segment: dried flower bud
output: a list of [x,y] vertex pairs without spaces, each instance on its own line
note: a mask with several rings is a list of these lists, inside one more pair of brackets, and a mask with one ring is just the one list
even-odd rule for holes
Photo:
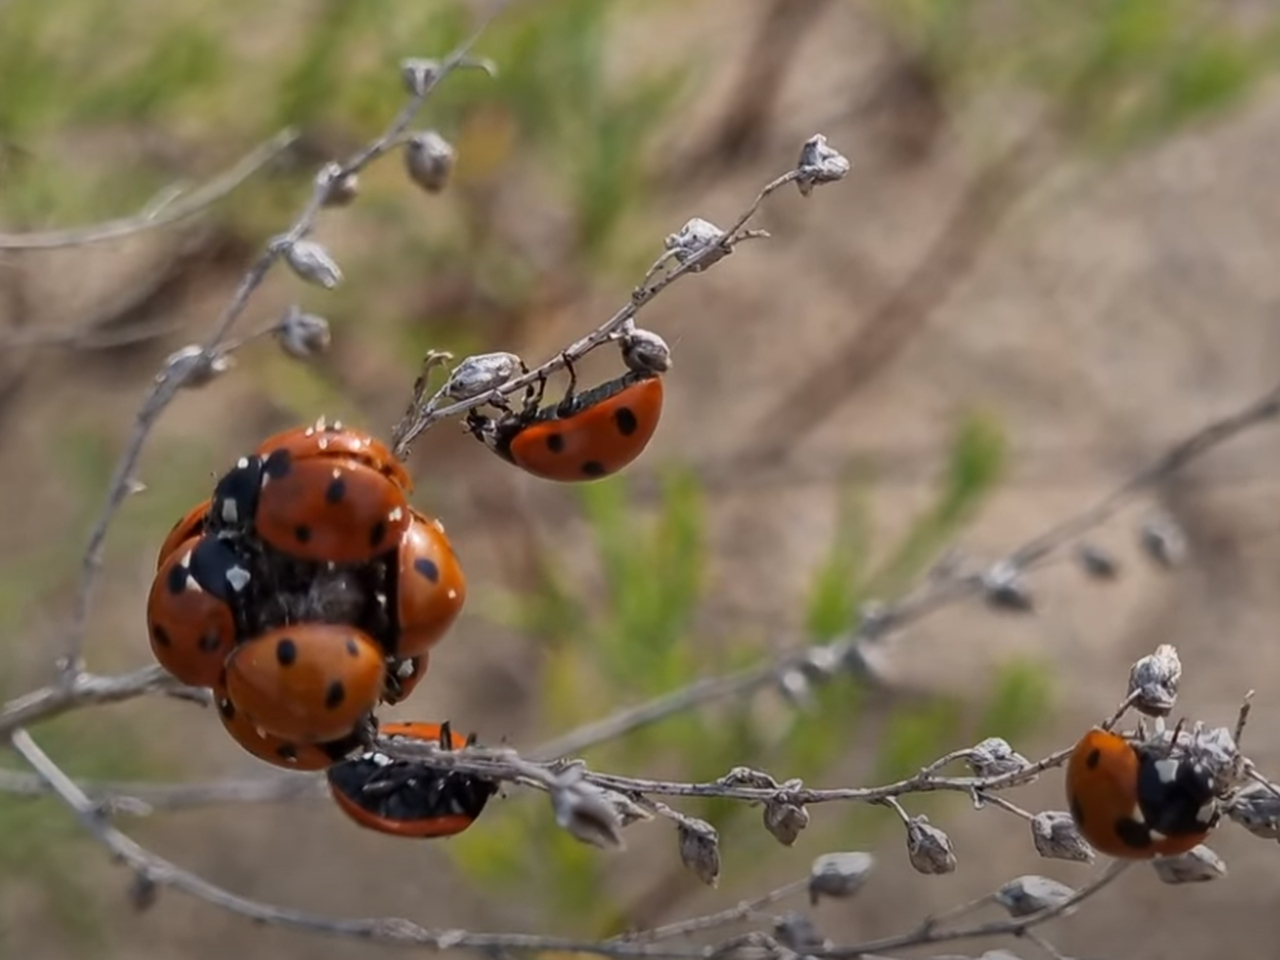
[[1143,523],[1140,530],[1140,537],[1143,548],[1150,557],[1166,569],[1175,567],[1185,560],[1188,550],[1186,536],[1171,516],[1160,514],[1150,518]]
[[1010,881],[1000,888],[995,895],[995,900],[1008,911],[1012,917],[1023,917],[1048,909],[1059,907],[1074,896],[1076,892],[1073,888],[1054,880],[1038,875],[1025,875]]
[[406,169],[411,179],[429,193],[439,193],[446,187],[455,163],[455,150],[442,136],[434,131],[428,131],[414,135],[406,142],[404,153]]
[[1043,857],[1070,861],[1090,863],[1095,859],[1095,852],[1081,837],[1070,814],[1060,811],[1049,811],[1036,814],[1031,821],[1033,840],[1037,852]]
[[863,886],[875,864],[875,858],[868,852],[843,852],[826,854],[816,858],[812,864],[808,886],[811,903],[816,905],[822,896],[839,899],[852,897]]
[[816,950],[828,949],[832,943],[825,938],[810,917],[797,911],[790,911],[778,919],[774,925],[774,935],[780,943],[799,954],[803,955]]
[[810,815],[803,805],[777,800],[771,800],[765,803],[763,819],[766,828],[783,846],[792,846],[801,832],[810,823]]
[[843,649],[838,649],[836,644],[832,643],[814,646],[809,648],[805,655],[804,664],[806,672],[821,679],[830,678],[845,669],[844,662]]
[[576,767],[565,771],[551,788],[550,797],[557,824],[581,842],[607,849],[622,849],[625,845],[619,830],[619,820],[614,807],[598,788],[581,780],[582,768]]
[[717,886],[720,872],[719,837],[714,827],[702,820],[690,817],[682,819],[678,826],[678,837],[680,854],[683,864],[695,874],[704,883],[713,887]]
[[813,694],[809,680],[804,671],[798,668],[792,668],[783,671],[777,678],[778,688],[784,698],[794,707],[803,709],[809,707],[813,704]]
[[975,775],[984,778],[1008,775],[1027,768],[1031,765],[1026,758],[1015,751],[1007,741],[999,737],[989,737],[971,748],[966,758],[966,762]]
[[1034,608],[1034,603],[1023,578],[1017,569],[1011,564],[1001,561],[983,573],[981,578],[986,601],[992,607],[1020,612],[1031,612]]
[[328,350],[331,342],[330,326],[327,320],[320,316],[304,313],[295,306],[291,306],[275,329],[273,333],[282,350],[294,358],[305,360]]
[[909,860],[913,868],[924,874],[948,874],[956,870],[957,862],[950,839],[944,831],[930,825],[926,817],[918,816],[911,819],[907,826],[907,844]]
[[765,789],[773,789],[778,786],[777,782],[767,773],[743,766],[733,767],[725,776],[716,781],[721,785],[729,787],[743,787]]
[[314,241],[298,240],[287,245],[284,254],[289,265],[300,278],[310,283],[329,289],[335,288],[343,279],[342,272],[324,247]]
[[455,400],[464,401],[499,387],[514,377],[518,371],[527,369],[520,357],[509,352],[494,352],[465,358],[451,373],[444,387],[444,394]]
[[860,636],[870,639],[877,639],[887,630],[894,620],[892,612],[884,602],[873,599],[869,599],[861,603],[858,608],[858,621],[857,632]]
[[1176,856],[1154,858],[1151,862],[1160,880],[1167,884],[1181,884],[1207,882],[1225,877],[1228,871],[1225,863],[1216,853],[1206,846],[1198,845],[1186,853]]
[[659,374],[669,371],[672,365],[671,351],[664,339],[654,332],[639,328],[632,328],[620,337],[623,360],[627,367],[634,372]]
[[1087,574],[1094,578],[1110,580],[1117,578],[1119,571],[1119,564],[1112,556],[1097,545],[1085,542],[1079,545],[1076,551],[1076,557],[1082,568]]
[[166,360],[163,368],[156,381],[182,377],[181,387],[185,389],[196,389],[204,386],[233,366],[230,355],[216,352],[207,356],[199,345],[190,345],[174,352]]
[[439,77],[441,66],[437,60],[426,58],[409,58],[401,61],[401,73],[402,81],[407,92],[412,96],[421,97],[426,95]]
[[158,886],[153,878],[144,870],[139,870],[134,875],[129,887],[128,896],[132,907],[138,912],[143,912],[154,906],[158,896]]
[[1254,782],[1245,786],[1233,798],[1226,808],[1227,816],[1252,834],[1265,839],[1280,841],[1280,796],[1266,784]]
[[1133,704],[1134,708],[1146,715],[1154,717],[1167,717],[1175,705],[1182,668],[1175,646],[1161,643],[1153,654],[1142,657],[1131,667],[1128,684],[1128,695],[1138,694]]
[[814,186],[841,180],[846,176],[851,167],[850,161],[840,153],[828,145],[826,137],[820,134],[816,134],[804,143],[797,166],[799,175],[796,182],[802,196],[809,196]]
[[326,207],[340,207],[347,206],[356,199],[360,188],[357,173],[344,173],[341,165],[332,161],[323,167],[316,178],[317,185],[323,190],[321,204]]
[[612,807],[618,819],[619,826],[624,828],[636,822],[648,821],[654,819],[653,814],[624,795],[613,791],[603,790],[601,795]]
[[725,232],[708,221],[697,217],[689,220],[678,233],[670,235],[665,239],[665,248],[675,256],[678,263],[683,265],[699,257],[696,263],[690,266],[690,272],[700,272],[711,266],[730,253],[731,249],[719,245],[725,238]]
[[1226,727],[1206,728],[1197,724],[1191,734],[1186,753],[1212,776],[1220,790],[1225,790],[1228,786],[1237,782],[1241,775],[1242,761],[1232,731]]

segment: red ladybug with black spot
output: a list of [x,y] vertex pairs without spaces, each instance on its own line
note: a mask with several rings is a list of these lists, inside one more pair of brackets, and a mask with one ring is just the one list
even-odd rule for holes
[[204,532],[205,524],[211,501],[206,499],[187,512],[171,529],[163,542],[157,557],[157,571],[163,565],[165,560],[181,545],[191,538],[196,537]]
[[[437,838],[459,834],[474,823],[498,788],[496,782],[468,773],[437,769],[421,761],[397,759],[375,750],[330,766],[326,774],[337,807],[361,827],[396,836],[414,838]],[[474,743],[474,735],[465,738],[453,732],[448,723],[407,722],[383,725],[383,736],[438,743],[442,749],[453,750]]]
[[153,581],[147,604],[148,632],[153,653],[160,665],[181,682],[197,687],[208,687],[214,684],[227,657],[241,637],[242,599],[252,579],[250,571],[228,544],[210,536],[195,536],[187,539],[171,552],[161,565]]
[[346,455],[295,457],[288,446],[281,446],[264,456],[254,454],[243,458],[217,482],[206,523],[209,530],[222,538],[258,538],[269,547],[290,558],[303,561],[340,564],[364,563],[395,547],[412,522],[403,487],[392,478],[365,463]]
[[288,740],[260,729],[246,713],[237,709],[227,693],[224,678],[213,687],[215,705],[224,728],[233,741],[256,758],[278,767],[301,771],[317,771],[326,769],[361,748],[365,731],[359,730],[334,741],[315,743]]
[[344,425],[339,421],[328,422],[323,415],[312,424],[288,429],[270,437],[259,445],[254,453],[265,458],[279,450],[286,450],[293,459],[337,457],[355,460],[385,475],[409,494],[413,489],[412,478],[403,465],[385,444],[370,434]]
[[467,582],[461,566],[441,523],[419,511],[412,510],[412,522],[400,541],[387,604],[394,616],[389,641],[390,652],[401,658],[418,656],[425,653],[443,638],[463,608],[467,594]]
[[1073,821],[1083,838],[1098,851],[1116,858],[1139,859],[1183,854],[1203,842],[1220,818],[1219,785],[1210,769],[1188,757],[1171,758],[1163,746],[1134,744],[1115,733],[1097,728],[1086,733],[1074,748],[1067,765],[1066,794]]
[[366,721],[384,693],[386,677],[385,656],[375,641],[361,630],[342,624],[307,623],[282,626],[239,644],[226,659],[225,677],[220,681],[231,704],[259,729],[293,743],[320,743],[345,738]]
[[471,433],[499,456],[527,472],[544,479],[562,482],[592,481],[615,474],[633,462],[644,451],[659,425],[665,392],[662,378],[657,372],[633,370],[583,393],[575,393],[576,377],[570,365],[570,384],[563,400],[552,406],[540,406],[541,396],[536,396],[519,412],[508,411],[495,419],[470,410],[466,423]]

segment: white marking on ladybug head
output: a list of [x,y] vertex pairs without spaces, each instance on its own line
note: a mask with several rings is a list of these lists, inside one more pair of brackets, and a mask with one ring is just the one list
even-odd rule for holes
[[251,575],[249,571],[244,568],[237,565],[230,568],[226,573],[225,577],[228,583],[235,592],[239,593],[247,586],[251,579]]
[[381,752],[375,752],[368,755],[366,758],[378,766],[387,766],[394,762],[393,758]]
[[1168,758],[1156,761],[1154,765],[1160,782],[1163,784],[1169,784],[1176,780],[1180,765],[1180,761],[1173,759]]
[[1211,801],[1200,807],[1196,814],[1195,818],[1197,823],[1208,826],[1213,823],[1218,810],[1216,801]]
[[229,525],[236,525],[239,521],[239,514],[237,501],[231,498],[222,501],[221,508],[221,518],[223,522]]
[[396,676],[401,679],[407,679],[412,677],[416,672],[415,666],[413,660],[405,660],[398,665],[395,672]]

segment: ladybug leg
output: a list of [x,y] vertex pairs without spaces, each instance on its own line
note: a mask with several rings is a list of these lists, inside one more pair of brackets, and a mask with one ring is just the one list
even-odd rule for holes
[[576,370],[566,351],[561,356],[569,378],[569,382],[564,395],[557,406],[557,416],[566,416],[571,412],[575,395],[577,382]]
[[452,732],[450,723],[446,721],[441,724],[440,728],[438,744],[441,748],[447,750],[452,749]]

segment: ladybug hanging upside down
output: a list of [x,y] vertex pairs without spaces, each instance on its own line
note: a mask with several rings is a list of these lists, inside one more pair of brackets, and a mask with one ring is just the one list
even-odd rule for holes
[[1139,859],[1184,854],[1202,842],[1220,818],[1219,786],[1212,771],[1191,757],[1172,757],[1159,745],[1134,744],[1115,733],[1096,728],[1087,732],[1074,748],[1067,765],[1066,792],[1072,819],[1083,838],[1098,851],[1116,858]]
[[571,380],[563,398],[554,405],[542,406],[545,377],[532,389],[520,411],[505,410],[495,419],[472,409],[465,423],[471,433],[502,458],[539,478],[561,482],[582,482],[600,479],[621,471],[643,452],[657,429],[663,407],[664,389],[661,375],[654,370],[636,369],[582,393],[576,393],[576,372],[566,357],[565,366]]

